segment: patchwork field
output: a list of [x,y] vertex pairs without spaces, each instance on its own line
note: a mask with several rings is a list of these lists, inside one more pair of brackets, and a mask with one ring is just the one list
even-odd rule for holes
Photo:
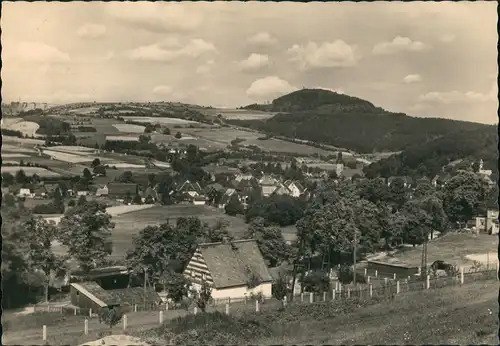
[[25,173],[27,176],[31,176],[35,174],[41,177],[57,177],[61,176],[61,175],[55,172],[50,171],[46,169],[37,167],[30,167],[8,166],[2,166],[1,168],[1,172],[4,173],[9,173],[14,175],[16,172],[22,169]]
[[128,116],[124,116],[122,117],[126,120],[130,120],[138,122],[151,123],[153,124],[158,123],[161,125],[180,125],[199,124],[201,124],[197,122],[178,118],[160,117],[144,117]]
[[26,138],[22,138],[10,136],[2,136],[2,139],[3,143],[14,143],[22,145],[26,145],[30,146],[37,145],[41,145],[45,144],[45,140]]
[[114,248],[112,256],[115,258],[123,258],[128,250],[132,245],[132,240],[133,236],[138,234],[141,230],[147,226],[166,222],[169,218],[172,222],[179,217],[188,217],[195,216],[210,224],[214,224],[218,218],[224,219],[230,222],[229,231],[236,237],[241,237],[248,227],[242,219],[225,215],[220,211],[207,206],[198,206],[187,204],[181,204],[169,206],[157,206],[143,210],[131,212],[114,217],[112,220],[115,224],[115,228],[113,232],[112,237]]
[[235,120],[264,120],[272,117],[277,113],[269,113],[265,112],[253,111],[241,109],[213,109],[209,110],[205,110],[204,113],[214,116],[220,114],[224,119]]
[[30,156],[25,154],[19,153],[3,153],[2,151],[2,158],[19,158],[30,157]]
[[128,136],[110,135],[112,136],[107,136],[106,135],[105,140],[110,141],[131,141],[138,142],[139,140],[139,136]]
[[84,115],[88,115],[94,113],[98,111],[99,107],[83,107],[85,108],[81,108],[69,110],[70,113],[72,113]]
[[129,124],[113,124],[113,128],[114,126],[119,132],[128,133],[136,133],[140,134],[144,133],[145,126],[144,128],[144,126]]
[[3,141],[1,149],[2,154],[7,153],[36,153],[37,151],[31,147],[21,145],[20,143],[15,143],[7,144],[6,142],[7,136],[3,136],[2,139]]
[[42,150],[43,154],[47,155],[57,160],[72,163],[79,163],[90,162],[95,158],[94,156],[82,155],[73,154],[52,150]]
[[40,127],[40,125],[34,122],[26,121],[17,121],[13,123],[5,126],[6,129],[8,129],[21,132],[23,135],[28,136],[35,136],[37,131]]

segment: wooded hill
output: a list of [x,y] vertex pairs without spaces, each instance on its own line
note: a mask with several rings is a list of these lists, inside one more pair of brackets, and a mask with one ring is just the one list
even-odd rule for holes
[[392,152],[405,150],[416,144],[422,145],[442,137],[462,131],[487,131],[491,126],[476,123],[434,118],[421,118],[411,117],[401,113],[392,113],[361,99],[321,89],[302,89],[275,99],[270,105],[248,105],[244,109],[278,112],[275,117],[265,120],[234,120],[229,122],[239,126],[254,128],[267,133],[316,142],[345,148],[362,153],[368,153],[386,151]]

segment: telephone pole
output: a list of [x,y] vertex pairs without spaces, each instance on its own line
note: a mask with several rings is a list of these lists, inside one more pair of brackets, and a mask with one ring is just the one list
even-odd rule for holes
[[354,229],[354,242],[353,259],[353,284],[356,285],[356,262],[357,238],[356,229]]
[[145,273],[144,280],[144,311],[146,311],[146,297],[147,281],[148,277],[146,276],[148,275],[147,272],[147,267],[145,267],[144,270],[144,275]]

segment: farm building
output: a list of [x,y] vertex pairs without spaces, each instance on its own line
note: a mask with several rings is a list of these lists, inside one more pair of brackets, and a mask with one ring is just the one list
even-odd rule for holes
[[148,199],[150,199],[154,202],[158,201],[160,198],[155,188],[149,187],[140,193],[143,202],[144,202]]
[[153,308],[161,303],[161,299],[157,293],[151,288],[146,289],[139,287],[125,288],[121,289],[105,290],[98,284],[92,281],[86,281],[88,282],[72,283],[70,289],[71,304],[82,309],[92,309],[92,311],[98,311],[102,308],[128,305],[132,306],[136,304],[138,305],[145,304],[147,308]]
[[272,177],[267,175],[262,177],[259,181],[259,185],[261,186],[262,192],[263,197],[267,197],[274,193],[277,189],[279,187],[279,183]]
[[41,199],[46,197],[47,195],[45,188],[42,186],[36,186],[33,191],[35,199],[36,198],[37,198]]
[[495,235],[499,233],[499,214],[498,210],[488,209],[486,217],[484,216],[480,217],[476,217],[474,224],[478,232],[482,232]]
[[290,191],[290,195],[293,197],[297,198],[304,194],[306,190],[300,183],[289,180],[284,182],[284,186],[286,186]]
[[122,199],[128,196],[133,197],[138,194],[138,186],[137,184],[129,183],[109,183],[107,186],[108,191],[108,195],[111,199],[112,198]]
[[128,287],[130,280],[130,274],[127,268],[123,266],[113,266],[107,267],[97,268],[90,270],[88,274],[84,274],[78,271],[74,271],[71,275],[71,281],[94,281],[98,284],[105,289],[113,289],[124,288]]
[[104,186],[98,187],[96,190],[96,196],[107,196],[109,192],[108,188],[105,184]]
[[255,240],[251,239],[238,241],[200,244],[184,271],[184,275],[192,280],[195,288],[199,289],[204,281],[212,286],[212,299],[242,299],[253,294],[261,293],[265,297],[270,297],[272,294],[272,285],[273,279]]

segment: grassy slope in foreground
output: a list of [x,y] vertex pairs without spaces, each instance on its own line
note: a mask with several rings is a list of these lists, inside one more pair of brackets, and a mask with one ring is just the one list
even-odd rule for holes
[[148,343],[216,344],[231,343],[264,344],[430,344],[497,344],[498,290],[498,283],[494,281],[473,283],[458,287],[403,294],[390,301],[386,301],[358,308],[355,304],[340,304],[319,303],[293,306],[289,306],[285,311],[229,317],[221,314],[190,316],[168,322],[163,327],[140,333]]

